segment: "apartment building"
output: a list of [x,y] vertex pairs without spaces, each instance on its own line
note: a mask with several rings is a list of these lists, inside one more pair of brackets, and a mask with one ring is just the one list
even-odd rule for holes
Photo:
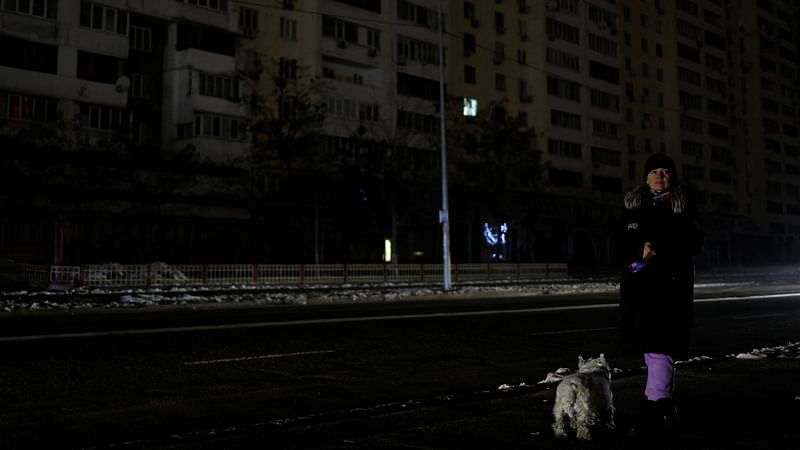
[[[644,160],[655,152],[667,152],[678,164],[682,179],[697,189],[699,206],[706,220],[708,241],[702,261],[709,264],[792,259],[797,257],[797,88],[797,10],[792,1],[731,2],[722,0],[632,1],[628,0],[464,1],[452,5],[450,25],[456,50],[450,54],[449,91],[480,105],[504,99],[539,132],[539,147],[545,157],[543,190],[556,197],[566,196],[553,216],[563,217],[583,212],[585,221],[610,219],[597,209],[616,207],[624,191],[641,182]],[[537,234],[568,241],[569,260],[579,257],[579,247],[604,245],[600,236],[607,231],[600,224],[593,228],[579,220],[548,220],[548,206],[537,208],[541,222],[551,221],[551,226],[535,226]],[[583,208],[585,199],[595,202]],[[556,236],[566,228],[568,236]]]
[[[64,262],[64,258],[78,258],[145,257],[173,252],[158,250],[159,240],[194,233],[196,216],[217,220],[241,220],[243,212],[235,206],[212,204],[198,205],[195,197],[209,191],[209,184],[187,167],[159,165],[159,160],[225,162],[241,154],[246,136],[246,111],[234,58],[240,31],[229,1],[123,1],[46,0],[0,3],[0,39],[4,49],[0,58],[0,126],[6,138],[20,132],[44,146],[68,151],[61,153],[26,154],[17,149],[7,149],[16,159],[7,169],[29,165],[41,179],[9,177],[9,191],[2,194],[7,213],[0,227],[5,244],[0,251],[29,260]],[[186,248],[183,238],[176,238],[177,248]],[[192,182],[175,182],[182,176]]]
[[[795,261],[800,253],[800,197],[798,193],[800,159],[798,133],[799,128],[798,93],[798,37],[797,2],[785,0],[760,0],[756,2],[745,2],[730,11],[729,27],[738,30],[731,45],[733,52],[732,71],[736,76],[731,80],[730,91],[732,114],[732,141],[737,157],[743,159],[736,178],[744,178],[744,186],[740,187],[739,212],[754,220],[752,226],[761,238],[749,245],[756,248],[750,254],[769,252],[775,259]],[[745,259],[747,255],[735,255],[737,260]],[[733,227],[737,233],[742,228]]]
[[619,203],[623,187],[623,131],[620,70],[621,55],[618,14],[615,2],[603,1],[555,0],[541,1],[451,1],[450,33],[452,41],[448,70],[449,94],[462,97],[478,109],[502,102],[505,109],[523,125],[536,131],[538,149],[542,152],[541,197],[521,202],[516,208],[528,217],[519,217],[511,224],[521,239],[530,239],[529,246],[556,246],[552,248],[540,248],[540,257],[563,257],[570,260],[592,260],[598,257],[593,249],[602,248],[600,258],[608,263],[610,243],[606,220],[600,218],[608,213],[595,205]]
[[[6,133],[40,123],[58,124],[116,152],[164,158],[186,157],[216,165],[239,165],[249,150],[250,93],[270,98],[278,85],[316,85],[316,100],[326,113],[321,128],[325,153],[357,166],[367,160],[395,158],[406,173],[436,173],[439,169],[439,87],[444,81],[449,98],[460,98],[468,115],[501,102],[507,113],[535,131],[542,156],[542,183],[535,196],[518,201],[517,233],[571,261],[611,262],[614,244],[608,233],[625,191],[641,181],[643,162],[654,152],[667,152],[679,165],[681,178],[697,190],[709,237],[703,261],[710,264],[745,263],[751,254],[760,260],[797,259],[800,234],[800,137],[798,133],[798,7],[793,0],[738,2],[727,0],[448,0],[248,0],[139,0],[2,1],[0,12],[0,122]],[[247,212],[233,209],[197,214],[246,218]],[[436,235],[428,231],[420,247],[435,248]],[[439,50],[439,22],[444,23],[444,55]],[[267,107],[290,110],[290,105],[275,101]],[[445,81],[439,76],[439,61],[445,62]]]
[[144,1],[131,3],[122,1],[45,0],[28,2],[4,2],[1,9],[3,47],[15,51],[5,52],[0,72],[0,88],[5,92],[3,117],[9,126],[25,126],[28,121],[55,121],[59,116],[94,141],[124,142],[126,150],[158,153],[190,151],[211,160],[224,160],[226,155],[240,153],[245,134],[246,109],[241,101],[241,90],[234,59],[239,31],[228,1]]
[[[0,5],[0,38],[5,50],[0,60],[0,119],[8,134],[44,121],[80,136],[74,147],[84,149],[96,145],[120,154],[207,164],[204,173],[193,176],[194,186],[179,195],[196,196],[211,192],[221,184],[205,174],[214,166],[241,166],[250,148],[250,93],[269,99],[277,85],[317,84],[318,101],[326,109],[323,144],[328,153],[356,165],[389,147],[406,170],[437,171],[439,149],[431,149],[429,135],[439,132],[435,105],[438,99],[437,1],[427,1],[428,5],[405,2],[340,0],[259,0],[236,2],[226,0],[124,1],[118,0],[5,2]],[[159,214],[245,221],[248,212],[234,205],[208,205],[163,203],[155,209]],[[266,105],[279,113],[292,110],[291,99]],[[190,234],[182,224],[174,235]],[[120,225],[117,229],[131,225],[122,215]],[[30,240],[50,240],[42,236]]]

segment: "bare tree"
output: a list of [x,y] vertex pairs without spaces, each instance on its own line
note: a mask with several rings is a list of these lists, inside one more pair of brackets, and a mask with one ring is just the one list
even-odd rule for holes
[[[267,189],[264,180],[271,176],[285,176],[295,187],[310,186],[314,213],[314,261],[319,264],[321,258],[319,241],[320,205],[320,196],[328,179],[335,171],[335,167],[322,147],[321,137],[325,118],[325,107],[323,95],[327,90],[327,83],[315,77],[306,75],[306,68],[296,66],[296,61],[282,59],[273,62],[266,70],[266,77],[254,84],[250,98],[251,116],[249,129],[252,141],[246,156],[246,166],[251,170],[251,182],[249,191],[258,199],[263,199]],[[258,200],[254,208],[256,217],[260,214],[263,205]]]
[[361,158],[353,161],[356,170],[368,177],[379,190],[378,194],[382,205],[388,207],[392,248],[391,260],[394,266],[399,261],[399,226],[404,220],[400,202],[405,193],[408,197],[413,189],[422,189],[432,183],[436,171],[434,166],[422,170],[418,160],[420,154],[435,153],[438,146],[431,145],[431,136],[439,131],[437,115],[431,102],[395,94],[380,108],[379,117],[354,122],[349,137],[363,149]]
[[[541,153],[537,145],[538,134],[519,116],[513,117],[508,113],[506,101],[495,102],[483,107],[476,116],[463,116],[463,98],[448,101],[448,141],[449,179],[454,195],[468,209],[462,212],[471,227],[476,218],[487,215],[516,216],[519,221],[526,220],[517,215],[517,208],[508,202],[528,198],[535,193],[541,178]],[[523,228],[527,228],[525,223],[519,223]],[[476,230],[469,230],[470,235]]]

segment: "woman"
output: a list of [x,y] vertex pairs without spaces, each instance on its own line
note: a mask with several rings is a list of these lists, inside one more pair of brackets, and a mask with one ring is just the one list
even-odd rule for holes
[[656,153],[646,161],[644,173],[646,184],[636,187],[625,195],[624,232],[624,256],[628,266],[623,274],[620,285],[620,305],[623,348],[643,354],[647,368],[647,379],[643,415],[645,422],[636,432],[647,432],[657,428],[669,428],[678,417],[672,398],[674,386],[674,361],[688,358],[693,312],[694,256],[701,252],[703,236],[696,207],[678,181],[678,175],[673,161],[664,153]]

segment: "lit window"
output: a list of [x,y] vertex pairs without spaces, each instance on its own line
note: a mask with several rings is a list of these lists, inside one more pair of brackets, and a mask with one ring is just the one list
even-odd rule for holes
[[463,107],[463,115],[469,117],[473,117],[477,116],[478,104],[477,99],[469,98],[465,97]]

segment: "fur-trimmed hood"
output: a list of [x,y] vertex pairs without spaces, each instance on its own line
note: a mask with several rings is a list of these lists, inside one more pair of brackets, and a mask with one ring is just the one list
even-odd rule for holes
[[[624,205],[627,210],[631,210],[639,208],[642,204],[644,200],[650,196],[650,188],[645,184],[636,187],[624,195]],[[670,191],[670,200],[673,213],[680,214],[686,210],[686,193],[681,184]]]

